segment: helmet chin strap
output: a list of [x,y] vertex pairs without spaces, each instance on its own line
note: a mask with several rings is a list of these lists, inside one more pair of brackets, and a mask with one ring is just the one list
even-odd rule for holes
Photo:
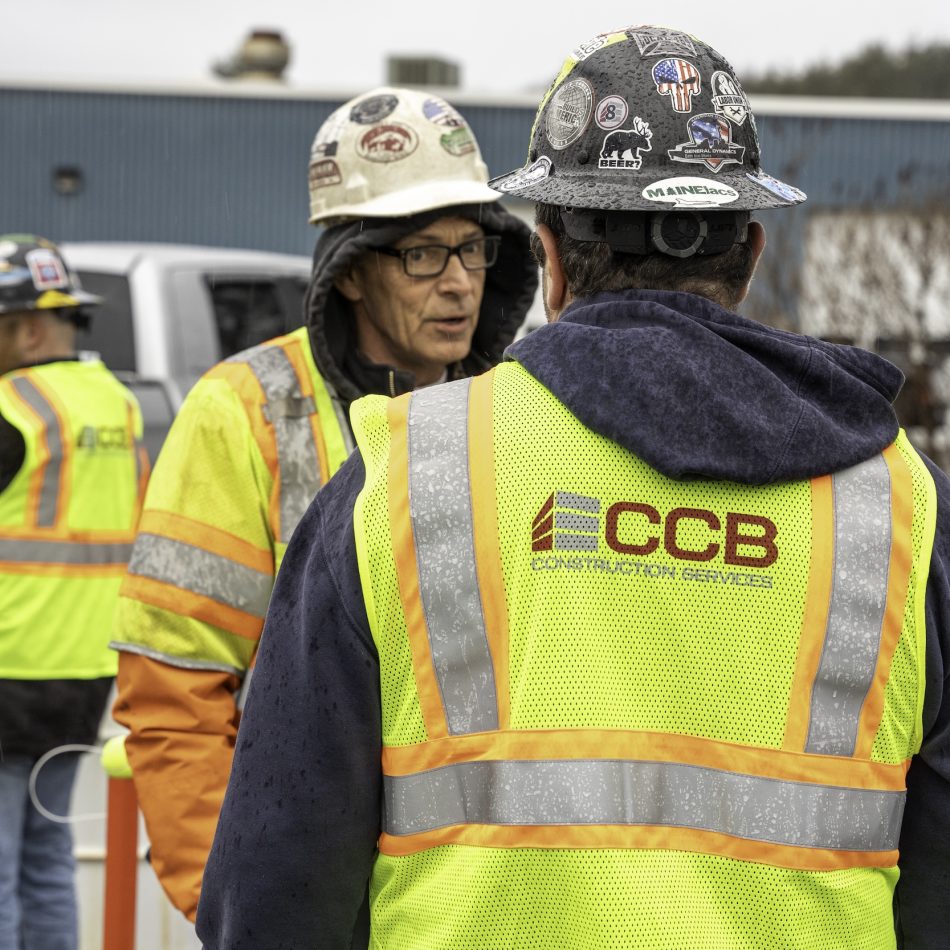
[[560,217],[565,233],[574,240],[609,244],[612,250],[622,253],[644,255],[658,251],[673,257],[709,256],[724,253],[735,244],[746,242],[750,215],[748,211],[711,211],[671,210],[654,212],[636,211],[610,211],[561,207]]

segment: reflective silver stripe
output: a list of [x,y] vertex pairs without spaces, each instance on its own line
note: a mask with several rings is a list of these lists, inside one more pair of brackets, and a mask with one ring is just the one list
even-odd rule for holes
[[599,529],[600,518],[592,516],[577,514],[571,512],[559,511],[555,511],[554,524],[555,528],[573,531],[597,532]]
[[58,505],[64,447],[64,441],[58,417],[49,402],[31,381],[23,377],[12,379],[12,384],[19,395],[41,418],[46,428],[46,441],[50,457],[44,472],[40,490],[36,524],[42,527],[52,527],[57,523]]
[[563,491],[557,491],[555,499],[555,506],[561,507],[571,508],[594,513],[599,513],[601,506],[600,500],[594,497],[586,496],[571,492]]
[[599,540],[597,536],[556,533],[554,544],[555,548],[559,550],[590,551],[594,551],[598,549],[599,545]]
[[265,616],[273,584],[273,576],[183,542],[148,533],[140,533],[137,538],[129,567],[129,574],[147,577],[214,600],[260,618]]
[[806,752],[833,755],[852,755],[855,748],[861,710],[876,669],[886,602],[891,539],[890,474],[884,458],[880,455],[833,476],[834,538],[834,566],[830,606],[821,659],[812,694]]
[[556,825],[658,825],[710,831],[765,843],[834,850],[889,851],[897,847],[905,793],[855,789],[777,780],[676,763],[607,760],[471,761],[408,776],[384,776],[385,831],[394,835],[411,835],[459,824],[551,826]]
[[421,598],[432,656],[450,734],[464,734],[498,728],[496,691],[475,562],[468,454],[468,404],[470,379],[417,391],[412,397],[408,416],[410,513],[415,543]]
[[262,345],[230,358],[230,362],[246,363],[257,378],[267,402],[262,408],[264,416],[274,427],[280,477],[280,518],[278,541],[287,542],[321,486],[320,462],[311,424],[311,416],[316,410],[313,398],[302,396],[296,372],[283,349],[276,345]]
[[122,565],[128,563],[132,552],[132,543],[95,543],[75,541],[52,540],[0,539],[0,561],[43,564],[86,565]]
[[108,647],[119,652],[132,653],[162,662],[182,669],[216,671],[232,674],[243,678],[249,672],[234,666],[222,663],[191,658],[184,658],[164,653],[139,644],[116,641],[111,641]]

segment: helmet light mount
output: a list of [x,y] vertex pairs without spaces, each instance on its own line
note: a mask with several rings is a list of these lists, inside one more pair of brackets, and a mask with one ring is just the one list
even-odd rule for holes
[[559,216],[565,234],[576,241],[606,243],[615,252],[636,255],[646,255],[656,251],[682,259],[694,256],[710,256],[723,253],[735,244],[747,241],[750,214],[746,211],[697,211],[689,209],[675,209],[659,211],[615,211],[562,207]]

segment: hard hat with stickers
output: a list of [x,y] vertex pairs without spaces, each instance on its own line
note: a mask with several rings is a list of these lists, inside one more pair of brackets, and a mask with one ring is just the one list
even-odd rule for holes
[[32,235],[10,234],[0,236],[0,315],[26,311],[71,309],[101,304],[101,298],[83,291],[76,276],[69,271],[57,247],[46,239]]
[[571,52],[542,101],[534,123],[526,165],[490,181],[499,191],[535,201],[567,207],[619,211],[681,209],[747,211],[795,205],[805,200],[805,193],[766,174],[761,168],[759,144],[752,110],[730,64],[718,52],[692,35],[663,27],[638,26],[599,35]]
[[473,134],[464,118],[448,102],[429,92],[383,87],[354,98],[332,113],[318,131],[312,146],[309,168],[310,223],[328,225],[340,220],[367,217],[399,217],[454,205],[493,202],[501,196],[487,186],[488,172]]

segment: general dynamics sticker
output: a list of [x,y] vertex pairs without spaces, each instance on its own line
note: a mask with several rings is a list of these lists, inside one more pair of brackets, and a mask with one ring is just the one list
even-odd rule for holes
[[728,204],[736,200],[739,196],[738,192],[730,186],[713,180],[696,177],[680,177],[661,180],[646,186],[642,191],[642,197],[647,200],[683,208],[708,208]]

